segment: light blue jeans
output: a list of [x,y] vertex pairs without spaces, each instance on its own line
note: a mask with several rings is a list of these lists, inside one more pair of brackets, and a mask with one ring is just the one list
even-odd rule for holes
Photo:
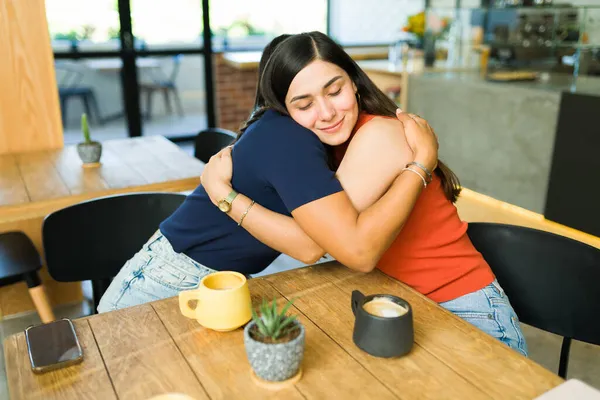
[[100,313],[137,305],[178,295],[181,291],[194,289],[198,287],[200,280],[205,276],[216,271],[199,264],[184,254],[175,252],[169,242],[158,230],[148,241],[122,268],[113,280],[111,284],[99,302],[98,311]]
[[[176,296],[182,291],[197,288],[201,279],[205,276],[216,271],[199,264],[184,254],[175,252],[166,238],[158,230],[140,250],[124,265],[100,300],[98,309],[100,313],[133,306],[153,301]],[[517,317],[507,297],[496,280],[483,289],[440,304],[441,306],[485,332],[527,356],[527,346]]]
[[508,297],[495,279],[491,284],[479,290],[449,301],[439,304],[444,308],[488,334],[504,343],[513,349],[526,356],[528,355],[527,345],[517,316],[510,303]]

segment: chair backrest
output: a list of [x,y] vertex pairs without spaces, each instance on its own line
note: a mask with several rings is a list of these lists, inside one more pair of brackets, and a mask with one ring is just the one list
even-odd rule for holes
[[76,204],[49,214],[44,220],[42,232],[45,257],[49,273],[55,280],[64,282],[109,279],[115,276],[128,259],[134,255],[158,228],[159,224],[176,210],[186,197],[183,193],[133,193],[100,198]]
[[600,250],[572,239],[547,232],[524,227],[491,223],[469,223],[468,234],[475,247],[487,261],[510,300],[521,321],[536,327],[565,337],[600,345]]
[[194,151],[194,156],[198,159],[206,163],[208,162],[211,156],[212,156],[233,142],[237,136],[234,132],[220,128],[210,128],[200,132],[195,138]]
[[173,65],[173,67],[169,78],[169,82],[173,84],[175,84],[175,82],[180,70],[181,63],[183,56],[182,54],[177,54],[172,57]]
[[72,62],[59,61],[55,61],[55,68],[56,72],[61,71],[62,75],[58,83],[59,89],[68,88],[75,88],[79,86],[84,76],[83,71],[86,69],[79,64]]

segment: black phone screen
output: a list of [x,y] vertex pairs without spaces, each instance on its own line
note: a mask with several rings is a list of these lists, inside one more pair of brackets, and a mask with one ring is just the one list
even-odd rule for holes
[[75,360],[82,357],[80,345],[78,343],[72,323],[65,319],[29,328],[26,332],[26,336],[33,368],[37,368]]

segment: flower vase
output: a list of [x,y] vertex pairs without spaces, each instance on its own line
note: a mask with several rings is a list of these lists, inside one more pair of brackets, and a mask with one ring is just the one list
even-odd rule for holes
[[435,47],[436,43],[436,39],[434,35],[431,31],[427,31],[424,36],[423,41],[424,62],[426,67],[431,67],[434,65],[436,57],[436,49]]

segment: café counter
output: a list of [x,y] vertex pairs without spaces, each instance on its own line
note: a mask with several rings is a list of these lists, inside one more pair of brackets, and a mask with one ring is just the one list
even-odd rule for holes
[[600,147],[598,112],[600,108],[600,77],[579,77],[574,85],[571,74],[550,74],[544,79],[528,82],[493,82],[485,80],[477,72],[455,71],[451,72],[429,72],[408,75],[408,111],[425,117],[435,129],[440,141],[440,158],[450,166],[459,177],[463,185],[475,191],[544,215],[549,219],[596,236],[600,236],[600,223],[596,207],[600,193],[600,187],[594,184],[600,177],[600,163],[597,152]]

